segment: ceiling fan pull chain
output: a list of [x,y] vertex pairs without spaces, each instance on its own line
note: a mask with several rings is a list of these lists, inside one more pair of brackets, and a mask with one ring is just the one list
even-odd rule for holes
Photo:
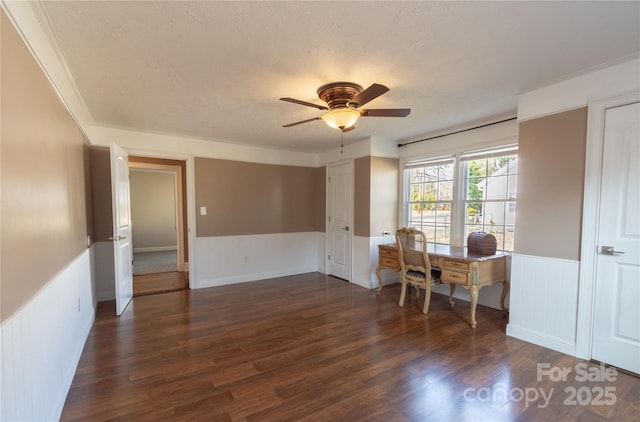
[[341,130],[341,156],[343,153],[343,146],[344,132],[345,131]]

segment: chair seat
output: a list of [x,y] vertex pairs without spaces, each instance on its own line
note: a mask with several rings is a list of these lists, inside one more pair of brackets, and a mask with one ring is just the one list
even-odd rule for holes
[[[417,278],[425,279],[425,272],[410,270],[406,272],[406,276]],[[436,269],[432,269],[431,272],[431,280],[435,280],[440,278],[441,272],[440,270]]]

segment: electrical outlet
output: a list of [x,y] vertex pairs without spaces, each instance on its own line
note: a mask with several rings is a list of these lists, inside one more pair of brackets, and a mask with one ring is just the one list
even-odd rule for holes
[[77,300],[78,312],[82,311],[81,310],[81,301],[79,297]]

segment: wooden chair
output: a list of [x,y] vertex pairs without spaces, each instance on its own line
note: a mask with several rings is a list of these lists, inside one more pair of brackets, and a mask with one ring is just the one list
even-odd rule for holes
[[441,284],[440,275],[441,271],[437,269],[432,269],[427,251],[427,242],[426,237],[423,232],[413,228],[404,227],[396,230],[396,240],[398,251],[398,260],[400,264],[400,270],[402,286],[399,306],[402,307],[405,301],[407,289],[407,285],[411,285],[416,286],[418,298],[420,286],[425,289],[425,296],[423,308],[423,313],[427,314],[430,302],[431,290],[432,285]]

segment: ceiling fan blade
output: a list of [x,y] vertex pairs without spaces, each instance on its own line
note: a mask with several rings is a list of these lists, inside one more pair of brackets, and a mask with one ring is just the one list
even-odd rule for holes
[[300,100],[284,97],[286,98],[280,98],[280,100],[296,104],[312,107],[322,110],[329,110],[328,107],[311,103]]
[[368,109],[366,110],[360,110],[362,116],[377,117],[405,117],[409,115],[412,109]]
[[362,106],[381,95],[389,91],[389,88],[383,85],[374,83],[359,94],[350,100],[349,103],[354,105],[356,108]]
[[284,127],[290,127],[305,123],[310,122],[316,120],[321,120],[321,118],[320,117],[317,117],[309,119],[285,125],[282,126]]

